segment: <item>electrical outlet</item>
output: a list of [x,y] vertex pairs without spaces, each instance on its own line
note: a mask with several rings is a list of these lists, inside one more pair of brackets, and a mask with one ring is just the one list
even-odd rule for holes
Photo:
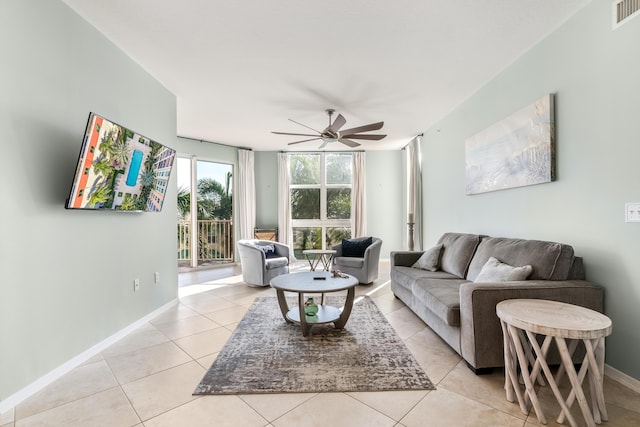
[[140,280],[136,278],[135,280],[134,278],[134,291],[138,291],[140,286]]
[[155,272],[155,283],[159,283],[160,281],[160,274],[159,272]]
[[626,203],[625,206],[625,221],[628,222],[640,222],[640,203]]

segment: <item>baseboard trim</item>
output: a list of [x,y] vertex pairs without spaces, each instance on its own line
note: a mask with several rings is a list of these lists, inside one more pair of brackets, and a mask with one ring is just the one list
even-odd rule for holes
[[178,303],[180,299],[176,298],[175,299],[157,309],[131,324],[112,335],[66,362],[0,402],[0,414],[4,413],[11,410],[20,403],[71,371],[127,335],[154,318],[155,317]]
[[606,364],[605,365],[604,374],[611,379],[625,386],[638,393],[640,393],[640,381],[612,367]]

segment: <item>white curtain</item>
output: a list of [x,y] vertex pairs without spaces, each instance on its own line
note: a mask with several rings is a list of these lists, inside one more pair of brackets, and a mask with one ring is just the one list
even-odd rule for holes
[[365,179],[365,152],[354,152],[352,158],[352,170],[353,174],[352,195],[351,211],[352,227],[352,237],[359,237],[366,236],[367,227],[366,220]]
[[[290,201],[290,184],[289,155],[286,153],[278,153],[278,237],[278,241],[287,245],[292,249],[293,247],[293,242],[291,226]],[[291,249],[290,254],[292,261],[296,260]]]
[[418,251],[422,250],[422,184],[421,161],[421,148],[422,136],[418,134],[407,146],[407,180],[407,210],[408,214],[413,216],[414,224],[413,234],[414,250]]
[[256,217],[256,205],[254,162],[254,152],[250,150],[238,149],[239,163],[238,189],[237,193],[238,197],[239,223],[239,239],[250,239],[254,238],[254,232]]

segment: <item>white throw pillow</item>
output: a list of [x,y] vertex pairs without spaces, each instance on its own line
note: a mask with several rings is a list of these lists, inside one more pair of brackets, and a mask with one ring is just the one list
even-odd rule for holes
[[475,281],[477,283],[501,282],[512,281],[519,281],[526,280],[532,272],[532,265],[527,265],[520,267],[515,267],[508,264],[504,263],[491,256],[482,268]]
[[424,252],[420,258],[412,265],[413,268],[417,268],[430,271],[434,271],[438,270],[443,247],[442,243],[431,248]]

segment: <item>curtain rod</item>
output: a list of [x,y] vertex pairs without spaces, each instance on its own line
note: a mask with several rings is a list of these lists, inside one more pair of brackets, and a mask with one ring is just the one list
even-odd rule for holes
[[[424,133],[419,133],[421,134],[417,134],[414,138],[414,139],[418,137],[423,137],[424,135]],[[404,146],[403,146],[401,150],[405,150],[407,146],[408,146],[411,141],[408,143]]]
[[278,152],[281,153],[348,153],[363,152],[367,152],[364,150],[359,150],[339,151],[310,151],[312,150],[306,151],[286,151],[282,150]]
[[246,147],[232,145],[223,143],[204,140],[190,137],[180,136],[182,135],[177,135],[178,138],[180,138],[189,140],[202,143],[207,143],[225,146],[228,147],[253,151],[253,149]]

